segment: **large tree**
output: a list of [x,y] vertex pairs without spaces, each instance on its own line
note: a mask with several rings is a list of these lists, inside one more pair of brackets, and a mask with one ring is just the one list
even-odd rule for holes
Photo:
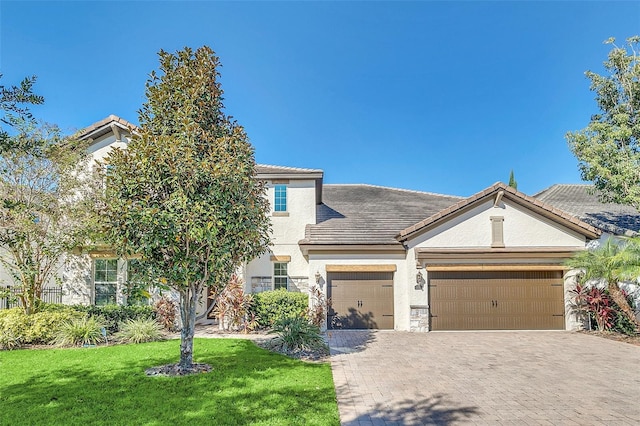
[[[29,105],[35,105],[42,104],[45,99],[41,96],[33,93],[33,86],[36,80],[35,75],[22,80],[19,86],[12,85],[8,86],[0,84],[0,109],[3,113],[0,117],[0,144],[0,152],[10,149],[17,149],[16,143],[25,143],[34,142],[28,139],[10,138],[8,128],[24,127],[29,124],[33,123],[33,117],[29,109]],[[0,79],[4,76],[0,73]]]
[[629,204],[640,210],[640,60],[638,49],[640,37],[635,35],[627,40],[627,48],[617,46],[614,39],[607,40],[613,47],[603,65],[608,74],[602,75],[587,70],[586,75],[591,81],[590,89],[595,92],[598,106],[600,111],[592,116],[587,128],[566,135],[570,148],[579,161],[582,179],[593,182],[601,197],[602,201]]
[[[20,128],[17,135],[8,137],[7,142],[12,148],[0,152],[0,262],[20,290],[18,296],[27,315],[37,310],[43,287],[56,280],[58,270],[62,265],[66,254],[78,245],[85,245],[89,242],[95,221],[94,209],[97,186],[89,167],[90,156],[86,151],[86,143],[61,136],[57,128],[44,125],[39,127]],[[29,149],[14,149],[20,147]]]
[[122,256],[140,255],[149,273],[179,294],[182,325],[179,370],[193,371],[193,338],[198,301],[206,296],[203,291],[207,286],[219,291],[239,266],[264,252],[269,244],[268,206],[264,183],[255,178],[254,151],[243,128],[225,114],[219,75],[220,60],[211,49],[205,46],[194,51],[189,48],[173,53],[159,52],[159,72],[152,72],[146,86],[146,101],[139,113],[140,129],[125,150],[115,149],[107,158],[107,194],[104,217],[108,224],[108,239]]

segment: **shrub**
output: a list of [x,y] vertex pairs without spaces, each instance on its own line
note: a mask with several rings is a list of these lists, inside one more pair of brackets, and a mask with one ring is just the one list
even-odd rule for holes
[[19,348],[23,344],[20,338],[13,329],[9,328],[0,329],[0,350],[10,350]]
[[309,308],[307,316],[312,324],[318,327],[322,327],[325,322],[326,311],[329,306],[330,302],[326,300],[326,298],[324,294],[318,287],[314,287],[311,292],[312,306],[313,307]]
[[153,307],[157,320],[165,330],[174,331],[177,327],[176,318],[177,306],[175,302],[165,296],[164,296],[157,301],[156,301]]
[[234,274],[229,282],[215,300],[214,313],[218,319],[220,330],[237,330],[242,329],[245,333],[253,330],[257,324],[257,320],[254,315],[250,315],[250,309],[253,303],[253,298],[251,294],[245,294],[243,287],[243,282],[238,276]]
[[28,319],[22,308],[18,307],[0,311],[0,346],[4,349],[13,349],[20,346],[25,343],[25,336],[29,327]]
[[85,314],[96,318],[100,318],[100,321],[109,333],[113,334],[119,331],[119,325],[124,322],[130,320],[155,318],[155,313],[153,307],[148,305],[131,305],[127,306],[119,305],[106,305],[102,306],[90,305],[73,305],[74,309]]
[[104,339],[102,332],[103,326],[95,317],[84,317],[79,319],[75,319],[65,322],[59,329],[53,342],[59,346],[78,346],[83,345],[96,344]]
[[309,323],[307,319],[298,317],[292,318],[284,318],[277,321],[273,324],[273,329],[269,332],[277,334],[277,337],[272,341],[271,346],[280,350],[286,353],[293,353],[305,350],[316,350],[326,348],[326,345],[318,327]]
[[120,330],[116,336],[121,342],[128,343],[140,343],[160,340],[162,337],[162,327],[155,319],[147,318],[142,318],[123,322],[120,326]]
[[79,313],[68,307],[64,307],[51,310],[46,310],[29,315],[25,314],[22,308],[16,308],[0,311],[0,333],[4,336],[3,340],[13,342],[13,345],[34,344],[47,344],[52,342],[56,335],[57,331],[63,323],[84,316],[84,314]]
[[[636,327],[622,311],[620,307],[611,299],[608,289],[601,289],[594,286],[587,286],[578,284],[572,292],[574,296],[573,308],[577,312],[586,316],[591,324],[595,321],[598,331],[612,331],[630,335],[636,334]],[[634,308],[634,300],[624,290],[623,293],[627,298],[630,307]]]
[[254,302],[249,311],[249,315],[253,315],[261,327],[270,327],[278,320],[286,318],[301,318],[305,316],[308,309],[309,299],[307,294],[303,293],[292,292],[282,289],[277,290],[262,292],[253,295]]
[[25,343],[40,344],[46,344],[50,343],[55,339],[58,329],[66,322],[76,319],[84,318],[84,314],[68,309],[51,312],[45,311],[36,313],[29,316],[29,327],[26,331],[25,336]]

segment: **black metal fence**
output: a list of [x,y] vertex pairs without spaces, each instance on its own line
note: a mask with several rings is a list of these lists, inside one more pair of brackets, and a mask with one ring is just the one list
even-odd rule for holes
[[[21,293],[21,288],[8,286],[7,285],[6,289],[9,293],[9,297],[0,297],[0,309],[7,309],[19,306],[21,306],[20,300],[17,296]],[[44,288],[42,291],[42,301],[49,303],[62,303],[62,288],[58,287],[54,287],[50,288]]]

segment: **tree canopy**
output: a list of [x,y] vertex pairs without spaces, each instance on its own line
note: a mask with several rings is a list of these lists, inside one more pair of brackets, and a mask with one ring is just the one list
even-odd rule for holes
[[640,210],[640,60],[638,49],[640,37],[636,36],[627,39],[627,47],[618,47],[613,38],[605,41],[613,46],[604,65],[607,74],[603,75],[587,70],[586,75],[591,82],[590,90],[595,92],[599,112],[593,115],[587,127],[579,131],[567,133],[566,138],[573,153],[577,157],[582,178],[587,181],[592,181],[600,196],[602,201],[631,205]]
[[[3,126],[0,130],[0,152],[16,147],[16,143],[20,142],[25,143],[34,141],[28,138],[17,139],[11,139],[8,131],[6,127],[13,128],[19,127],[23,129],[33,122],[34,119],[28,107],[30,105],[36,105],[44,103],[44,97],[34,94],[32,90],[36,80],[35,75],[22,80],[19,86],[14,85],[10,86],[0,85],[0,109],[4,113],[0,118],[0,122]],[[0,79],[2,78],[2,74],[0,74]]]
[[140,130],[133,137],[126,150],[114,149],[108,157],[106,203],[103,217],[107,222],[107,237],[122,256],[140,255],[149,274],[179,293],[182,325],[181,338],[180,368],[187,371],[193,368],[193,337],[197,304],[205,287],[222,288],[241,264],[263,253],[269,244],[268,203],[266,199],[264,183],[255,178],[254,151],[243,128],[224,112],[222,88],[218,80],[220,63],[213,50],[206,46],[193,50],[189,48],[174,53],[159,51],[159,72],[153,71],[146,85],[146,100],[139,113]]
[[56,127],[43,125],[39,127],[20,128],[20,134],[7,138],[12,147],[29,147],[29,149],[11,149],[0,152],[0,262],[9,273],[15,285],[21,289],[19,296],[26,313],[31,313],[37,310],[43,287],[56,279],[64,256],[78,245],[87,245],[95,228],[95,203],[98,186],[89,170],[90,155],[86,151],[86,144],[70,138],[63,138]]
[[514,171],[512,170],[511,169],[509,177],[509,181],[508,186],[513,188],[517,190],[518,184],[517,186],[517,182],[515,178]]

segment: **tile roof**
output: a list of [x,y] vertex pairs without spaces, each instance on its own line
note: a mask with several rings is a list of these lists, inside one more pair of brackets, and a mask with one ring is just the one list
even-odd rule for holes
[[592,192],[594,189],[592,185],[586,184],[556,184],[533,196],[539,200],[573,215],[585,222],[606,232],[616,235],[634,236],[640,232],[640,212],[630,206],[600,202],[596,193]]
[[111,124],[115,124],[132,131],[137,131],[138,127],[130,122],[115,115],[109,115],[109,116],[81,130],[77,133],[77,137],[82,139],[83,138],[96,137],[107,133],[111,131],[110,126]]
[[399,241],[404,241],[410,238],[424,229],[446,218],[451,217],[457,213],[481,200],[485,199],[500,191],[504,191],[505,196],[511,200],[519,203],[530,209],[560,222],[564,222],[564,225],[579,230],[593,238],[599,234],[598,229],[559,209],[551,205],[529,196],[501,182],[498,182],[493,185],[469,197],[458,202],[415,224],[402,230],[398,235]]
[[258,174],[290,174],[313,173],[323,173],[323,170],[319,169],[310,169],[293,167],[258,164],[256,166],[256,170]]
[[401,246],[395,237],[399,231],[459,201],[460,197],[362,184],[354,185],[338,185],[328,184],[323,186],[323,204],[317,205],[317,224],[306,226],[305,239],[300,244],[341,245],[388,245]]

